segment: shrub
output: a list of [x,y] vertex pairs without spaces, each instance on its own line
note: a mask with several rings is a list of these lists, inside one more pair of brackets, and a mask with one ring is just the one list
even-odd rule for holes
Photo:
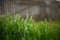
[[52,22],[49,22],[45,20],[46,21],[41,21],[37,23],[31,18],[33,17],[28,18],[28,17],[27,15],[26,19],[22,19],[24,18],[20,19],[19,15],[13,15],[15,16],[8,15],[4,15],[2,18],[0,15],[0,40],[60,40],[60,26],[57,24],[51,21]]

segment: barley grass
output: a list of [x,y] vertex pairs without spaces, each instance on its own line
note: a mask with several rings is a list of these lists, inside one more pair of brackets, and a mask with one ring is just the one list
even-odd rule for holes
[[41,21],[37,23],[31,18],[33,17],[28,18],[28,17],[27,15],[26,19],[22,19],[24,18],[20,19],[19,15],[14,15],[13,17],[9,15],[4,15],[2,18],[0,15],[0,40],[60,40],[60,25],[51,21],[52,22],[45,21]]

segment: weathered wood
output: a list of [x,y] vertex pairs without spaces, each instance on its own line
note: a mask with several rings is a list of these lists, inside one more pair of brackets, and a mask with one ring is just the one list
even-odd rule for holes
[[[9,13],[13,15],[17,13],[21,15],[23,16],[21,17],[25,17],[26,14],[30,14],[28,15],[33,16],[34,19],[35,17],[35,20],[45,19],[43,18],[50,19],[48,18],[52,19],[56,19],[58,16],[59,15],[60,15],[60,14],[58,14],[57,15],[58,9],[59,9],[57,4],[55,0],[4,0],[3,3],[3,4],[1,9],[3,14],[5,13]],[[49,11],[49,12],[48,13],[48,11]]]

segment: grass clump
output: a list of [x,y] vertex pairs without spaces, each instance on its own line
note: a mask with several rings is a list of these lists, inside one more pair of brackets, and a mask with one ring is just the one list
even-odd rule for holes
[[28,18],[28,17],[27,15],[26,19],[22,19],[24,18],[20,19],[19,15],[14,15],[13,17],[10,15],[5,15],[2,17],[0,17],[0,40],[60,40],[60,25],[53,22],[43,21],[41,21],[37,23],[31,18],[33,17]]

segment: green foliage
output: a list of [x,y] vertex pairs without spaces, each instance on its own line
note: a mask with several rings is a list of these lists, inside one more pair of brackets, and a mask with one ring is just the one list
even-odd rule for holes
[[37,23],[31,18],[33,17],[28,18],[28,17],[27,15],[26,19],[24,19],[22,18],[21,20],[19,15],[9,16],[11,15],[4,15],[2,18],[0,15],[0,40],[60,40],[60,25],[53,22],[49,22],[45,20],[46,21],[41,21]]

